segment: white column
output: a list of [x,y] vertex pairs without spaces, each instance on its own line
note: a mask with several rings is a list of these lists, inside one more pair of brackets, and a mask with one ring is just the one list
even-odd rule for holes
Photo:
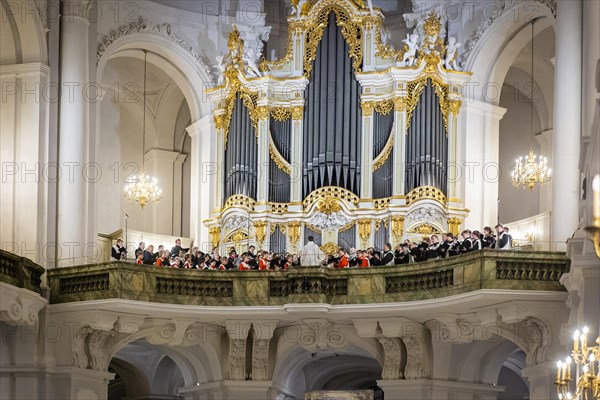
[[217,177],[220,167],[217,163],[217,132],[213,122],[213,116],[209,114],[188,127],[187,131],[191,138],[191,188],[190,193],[191,197],[190,204],[190,234],[195,244],[205,250],[206,244],[210,247],[210,241],[209,229],[201,222],[211,217],[211,211],[221,206],[212,194],[219,185]]
[[[362,129],[361,133],[362,139],[361,170],[361,178],[360,183],[361,185],[360,198],[372,200],[372,184],[373,170],[372,166],[373,158],[373,113],[374,111],[372,105],[366,105],[363,101],[362,108]],[[368,202],[361,202],[361,207],[371,207],[372,201]]]
[[473,100],[465,103],[459,118],[463,118],[465,128],[463,140],[458,141],[464,143],[464,156],[462,160],[458,158],[456,163],[457,175],[457,193],[464,193],[465,206],[470,212],[463,225],[469,227],[483,227],[488,225],[492,226],[496,224],[498,216],[497,202],[498,198],[498,184],[500,178],[506,179],[510,172],[499,169],[499,123],[505,113],[506,109],[490,104]]
[[269,165],[270,161],[269,146],[269,118],[259,118],[257,127],[258,143],[257,170],[257,184],[256,199],[257,203],[255,208],[257,211],[266,210],[267,208],[269,189]]
[[83,263],[82,254],[83,246],[86,241],[87,224],[89,220],[87,210],[87,185],[82,173],[82,169],[88,158],[89,118],[89,106],[83,98],[83,86],[90,82],[89,65],[89,40],[88,1],[71,0],[62,2],[61,35],[61,85],[59,143],[59,164],[64,173],[58,183],[58,199],[57,236],[59,257],[58,266],[64,266]]
[[564,243],[577,230],[579,221],[578,204],[580,189],[579,159],[581,135],[581,77],[582,35],[581,31],[582,15],[582,0],[558,0],[557,5],[556,38],[556,47],[555,51],[556,59],[555,77],[553,153],[552,158],[553,172],[552,211],[552,241]]
[[406,126],[406,109],[404,103],[405,102],[399,103],[394,106],[394,128],[393,133],[394,137],[393,160],[394,169],[393,174],[393,188],[392,186],[393,203],[396,204],[400,201],[399,197],[405,194],[405,156],[406,152],[405,148],[406,144],[406,135],[407,131]]
[[46,381],[47,382],[45,395],[44,397],[48,399],[56,399],[91,400],[89,399],[103,400],[108,398],[108,383],[114,378],[114,374],[109,372],[71,367],[60,367],[47,370]]
[[303,130],[302,107],[299,107],[299,111],[296,112],[296,116],[292,111],[292,133],[290,157],[291,172],[290,175],[290,203],[291,203],[289,211],[302,211],[302,204],[301,206],[303,192],[302,187],[303,180],[302,177],[302,172],[303,136]]
[[[547,157],[553,154],[552,144],[553,130],[551,129],[542,132],[534,137],[540,146],[540,155]],[[552,180],[549,183],[540,188],[539,193],[539,210],[540,214],[546,212],[550,211],[552,208]]]
[[556,377],[556,362],[554,361],[525,368],[521,373],[529,380],[530,394],[529,400],[548,400],[557,399],[558,397],[556,389],[554,385],[554,381]]

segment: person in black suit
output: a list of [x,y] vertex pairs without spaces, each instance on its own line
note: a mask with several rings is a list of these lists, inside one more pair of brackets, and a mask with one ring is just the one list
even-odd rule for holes
[[483,247],[482,241],[481,239],[481,235],[479,231],[476,230],[472,232],[471,236],[472,240],[472,244],[471,251],[477,251],[482,249]]
[[491,249],[495,248],[496,239],[493,234],[492,229],[489,227],[485,227],[484,230],[484,235],[482,239],[482,243],[484,248],[491,248]]
[[122,238],[118,238],[115,245],[112,247],[111,252],[111,260],[114,261],[125,260],[126,258],[126,254],[127,252],[125,247],[124,246],[124,242]]
[[383,255],[379,264],[380,265],[385,266],[390,265],[394,265],[394,255],[392,251],[391,250],[391,244],[389,243],[385,243],[383,251]]
[[182,248],[181,245],[181,239],[177,239],[175,243],[175,246],[172,248],[170,253],[171,257],[179,257],[181,251],[187,252],[190,249],[188,248]]

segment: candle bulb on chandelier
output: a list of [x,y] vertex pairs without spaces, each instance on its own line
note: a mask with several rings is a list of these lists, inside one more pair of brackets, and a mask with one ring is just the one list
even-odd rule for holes
[[573,336],[574,348],[574,353],[575,355],[578,351],[578,346],[580,334],[579,330],[576,330]]
[[562,361],[558,361],[557,364],[557,372],[556,381],[558,385],[560,382],[561,376]]
[[571,379],[571,365],[572,359],[569,357],[568,356],[566,360],[567,368],[566,366],[567,374],[566,379],[569,380]]

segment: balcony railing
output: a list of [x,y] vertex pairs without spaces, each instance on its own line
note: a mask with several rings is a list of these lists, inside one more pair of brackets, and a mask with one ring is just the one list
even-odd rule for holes
[[564,253],[484,250],[447,259],[407,265],[338,270],[315,267],[300,267],[284,271],[210,271],[173,269],[119,262],[115,262],[49,270],[48,277],[51,293],[51,303],[60,303],[107,299],[124,299],[164,303],[214,306],[247,306],[280,305],[291,303],[314,303],[347,304],[402,302],[437,298],[485,289],[565,291],[558,279],[569,270],[569,262]]
[[41,277],[45,271],[44,268],[36,264],[30,260],[2,250],[0,250],[0,282],[6,283],[19,288],[23,288],[42,294],[41,284],[42,280]]

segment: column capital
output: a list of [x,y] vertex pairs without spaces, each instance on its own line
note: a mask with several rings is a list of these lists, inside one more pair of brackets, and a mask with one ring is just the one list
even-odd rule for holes
[[498,121],[501,120],[507,111],[507,109],[493,104],[480,101],[473,99],[465,99],[461,105],[468,111],[474,111],[486,116],[490,116],[497,119]]
[[189,135],[193,138],[197,136],[201,136],[202,133],[211,132],[214,127],[214,119],[212,114],[208,114],[198,120],[188,127],[186,129]]
[[61,16],[64,18],[71,19],[79,18],[89,22],[99,17],[99,9],[97,5],[95,0],[61,0],[60,3]]

